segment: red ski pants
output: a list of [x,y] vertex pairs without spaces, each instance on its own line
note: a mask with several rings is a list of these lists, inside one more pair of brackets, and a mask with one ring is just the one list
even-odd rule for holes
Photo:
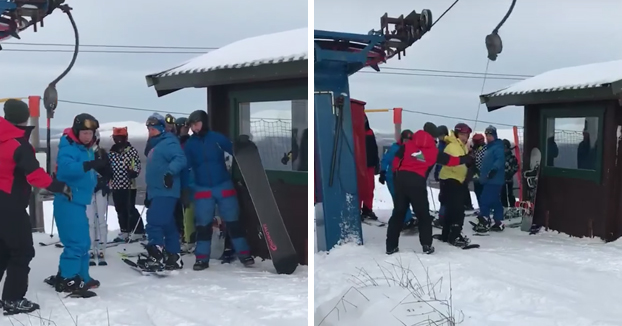
[[363,206],[373,211],[373,204],[375,185],[375,174],[374,176],[375,168],[373,167],[368,167],[366,173],[366,179],[365,177],[366,184],[362,192],[359,196]]

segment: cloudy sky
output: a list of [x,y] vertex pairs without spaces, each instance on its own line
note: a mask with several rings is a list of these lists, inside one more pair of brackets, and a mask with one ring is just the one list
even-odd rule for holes
[[[58,128],[67,126],[75,115],[84,112],[91,113],[102,122],[126,121],[130,120],[143,122],[151,111],[186,113],[206,108],[206,91],[201,89],[186,89],[161,98],[157,97],[154,90],[146,86],[145,75],[165,70],[208,51],[203,49],[169,49],[165,47],[185,47],[216,48],[244,38],[294,29],[307,26],[307,3],[303,1],[269,0],[258,1],[195,1],[186,6],[172,6],[171,1],[157,0],[70,1],[80,34],[81,52],[74,68],[58,86],[59,98],[63,100],[139,108],[147,110],[146,112],[74,104],[60,103],[52,127]],[[0,70],[2,74],[2,97],[24,97],[30,95],[41,95],[49,82],[62,72],[71,59],[71,53],[56,52],[72,50],[74,40],[70,22],[62,12],[58,11],[45,20],[45,26],[35,33],[30,29],[20,34],[22,40],[9,40],[1,44],[5,50],[0,51]],[[136,46],[131,48],[93,47],[88,45],[113,45]],[[144,53],[93,53],[88,51],[148,52]],[[69,44],[72,46],[49,46],[49,44]],[[155,52],[179,52],[161,54]],[[39,45],[26,45],[33,42]],[[274,8],[279,9],[277,15]]]
[[[393,59],[385,66],[395,68],[474,72],[480,74],[470,74],[473,78],[418,76],[412,74],[441,74],[436,72],[381,69],[381,73],[358,73],[350,79],[351,97],[366,101],[368,109],[397,107],[427,113],[462,118],[461,120],[404,112],[404,125],[419,128],[426,120],[450,126],[465,120],[473,127],[479,104],[478,96],[482,88],[487,56],[484,39],[500,21],[511,4],[511,0],[471,0],[458,2],[423,39],[415,43],[401,60]],[[505,47],[496,62],[491,62],[488,73],[496,74],[533,75],[557,68],[622,59],[622,37],[619,14],[622,10],[622,2],[614,0],[585,1],[579,0],[518,0],[512,15],[499,31]],[[361,0],[315,0],[315,29],[362,33],[379,28],[380,17],[386,12],[393,17],[409,14],[412,10],[431,9],[436,20],[455,0],[420,0],[416,1],[396,0],[383,1]],[[490,122],[522,125],[523,118],[521,108],[513,107],[490,113],[481,105],[477,130],[482,130]],[[387,113],[374,113],[370,119],[373,127],[379,130],[392,131],[392,115]],[[518,81],[512,80],[493,80],[490,75],[485,84],[484,92],[496,91]],[[395,72],[407,75],[389,74]],[[454,76],[458,73],[445,73]]]

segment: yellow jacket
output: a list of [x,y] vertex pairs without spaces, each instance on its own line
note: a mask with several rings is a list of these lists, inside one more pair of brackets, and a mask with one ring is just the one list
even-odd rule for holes
[[[462,156],[468,154],[468,150],[466,144],[463,144],[451,131],[449,136],[445,136],[444,140],[447,144],[444,150],[444,152],[452,156]],[[451,167],[447,166],[442,166],[439,176],[440,180],[454,179],[462,183],[463,183],[466,177],[467,173],[467,169],[466,165],[459,165]]]

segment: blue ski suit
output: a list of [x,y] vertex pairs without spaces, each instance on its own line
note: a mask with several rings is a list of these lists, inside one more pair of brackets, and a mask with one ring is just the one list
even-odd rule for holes
[[225,162],[225,152],[233,156],[233,144],[227,137],[220,133],[212,131],[208,131],[200,135],[194,133],[186,143],[184,148],[188,162],[188,167],[194,173],[194,212],[197,243],[195,253],[196,261],[209,261],[212,236],[213,232],[212,227],[216,206],[225,225],[235,251],[240,259],[250,256],[250,249],[245,237],[245,231],[239,219],[239,206],[235,188]]
[[[388,150],[383,156],[380,163],[380,171],[385,171],[386,179],[386,184],[394,202],[395,207],[394,180],[393,161],[397,152],[400,148],[400,144],[396,142],[392,144]],[[405,224],[413,219],[413,214],[410,207],[406,212],[404,220]]]
[[[170,254],[180,254],[180,235],[176,225],[174,216],[176,204],[180,197],[182,184],[182,179],[186,178],[187,161],[178,139],[173,133],[164,132],[151,138],[152,147],[148,153],[145,178],[148,197],[151,203],[147,211],[147,221],[146,232],[148,236],[149,245],[163,246]],[[173,188],[167,189],[164,184],[164,177],[169,172],[173,177]]]
[[[483,187],[479,202],[480,208],[480,215],[486,218],[490,217],[490,210],[494,210],[494,217],[495,222],[500,223],[503,219],[503,208],[500,197],[502,188],[505,184],[505,155],[503,141],[495,137],[495,140],[487,144],[484,156],[481,165],[479,182]],[[495,169],[496,173],[492,178],[489,178],[489,173]]]
[[72,189],[73,197],[71,202],[63,194],[55,194],[53,204],[53,212],[60,240],[65,247],[60,257],[59,268],[61,277],[68,279],[79,275],[85,283],[91,280],[89,272],[89,252],[91,244],[88,218],[86,213],[87,205],[91,204],[92,197],[97,183],[97,176],[95,170],[84,171],[84,162],[94,160],[94,153],[92,149],[85,146],[78,140],[70,129],[66,129],[59,143],[59,148],[56,161],[57,165],[56,179],[64,182]]

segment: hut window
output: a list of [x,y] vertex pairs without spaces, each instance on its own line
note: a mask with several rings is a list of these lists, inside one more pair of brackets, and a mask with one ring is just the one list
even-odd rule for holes
[[568,169],[591,170],[595,170],[596,158],[599,130],[599,117],[583,117],[561,118],[549,117],[546,121],[546,137],[544,162],[546,167],[554,167]]

